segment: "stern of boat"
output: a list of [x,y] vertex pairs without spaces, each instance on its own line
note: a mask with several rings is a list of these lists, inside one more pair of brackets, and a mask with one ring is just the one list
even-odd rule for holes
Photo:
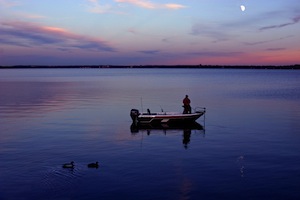
[[131,120],[132,118],[133,123],[137,124],[138,122],[138,118],[139,114],[140,114],[138,109],[131,109],[130,114]]

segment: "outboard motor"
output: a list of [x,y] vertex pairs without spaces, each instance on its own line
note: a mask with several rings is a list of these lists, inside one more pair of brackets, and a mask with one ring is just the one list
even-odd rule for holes
[[130,114],[130,115],[132,119],[134,124],[137,124],[138,120],[139,112],[139,110],[135,109],[131,109]]

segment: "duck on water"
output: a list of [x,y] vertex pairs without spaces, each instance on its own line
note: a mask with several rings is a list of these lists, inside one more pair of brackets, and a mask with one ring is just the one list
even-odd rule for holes
[[[74,161],[69,162],[71,163],[66,163],[61,166],[64,168],[72,168],[70,169],[74,168],[75,164],[74,166]],[[98,161],[94,163],[90,163],[86,166],[88,166],[88,168],[98,168],[99,166],[99,162]]]
[[74,166],[74,161],[72,161],[69,163],[62,164],[64,165],[61,167],[66,168],[74,168],[75,164]]
[[88,168],[98,168],[99,166],[98,160],[97,162],[88,164],[88,166],[87,164]]

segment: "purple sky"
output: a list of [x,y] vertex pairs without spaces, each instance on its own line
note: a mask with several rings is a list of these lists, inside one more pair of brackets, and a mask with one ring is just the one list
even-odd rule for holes
[[162,64],[166,65],[183,64],[270,65],[284,65],[300,63],[300,0],[275,0],[271,1],[251,0],[114,0],[103,1],[99,0],[45,0],[41,1],[31,0],[0,0],[0,65],[135,65]]

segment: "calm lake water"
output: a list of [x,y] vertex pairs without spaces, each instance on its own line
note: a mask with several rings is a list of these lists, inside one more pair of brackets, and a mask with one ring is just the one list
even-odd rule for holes
[[[0,77],[0,200],[25,199],[173,199],[300,199],[300,71],[286,70],[245,70],[223,69],[7,69],[1,69]],[[197,121],[202,128],[181,129],[172,127],[152,129],[143,128],[132,130],[129,113],[132,108],[155,111],[182,111],[182,100],[187,93],[190,97],[193,107],[206,107],[208,113]],[[75,169],[62,169],[62,163],[75,161]],[[87,168],[87,163],[99,161],[100,165],[98,169]]]

